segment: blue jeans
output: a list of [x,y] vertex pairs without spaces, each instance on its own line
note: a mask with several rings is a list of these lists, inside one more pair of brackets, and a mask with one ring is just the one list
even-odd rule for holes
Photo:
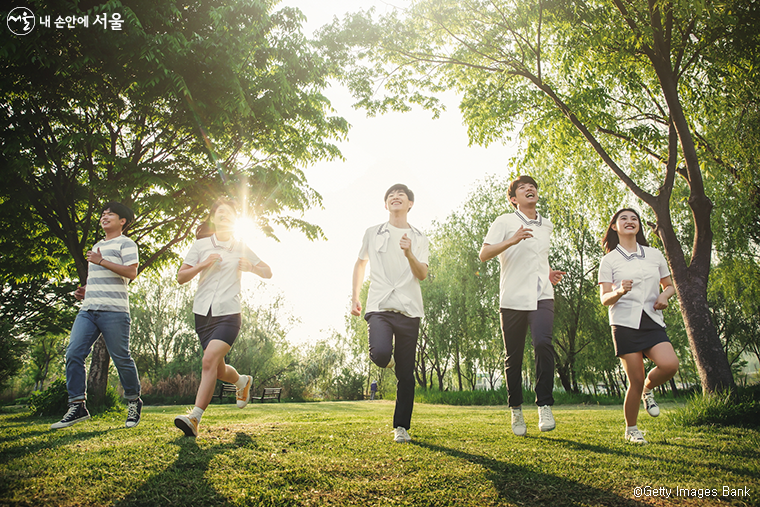
[[137,368],[129,350],[130,321],[130,314],[123,312],[99,311],[80,310],[72,327],[70,341],[66,354],[66,373],[68,397],[69,402],[86,400],[86,381],[85,360],[91,352],[93,345],[102,333],[108,352],[118,372],[126,400],[133,400],[139,398],[141,389]]

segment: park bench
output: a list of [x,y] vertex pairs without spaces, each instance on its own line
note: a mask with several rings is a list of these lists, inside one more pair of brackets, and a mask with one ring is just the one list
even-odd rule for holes
[[[261,396],[251,396],[251,400],[258,400],[261,402],[268,400],[275,400],[280,401],[282,388],[264,388]],[[218,390],[218,393],[214,394],[212,398],[216,398],[221,402],[224,397],[228,396],[235,397],[236,395],[236,387],[235,385],[222,382]]]
[[275,400],[280,401],[282,388],[264,388],[261,396],[254,399],[257,399],[262,403],[266,400]]
[[221,403],[223,397],[227,396],[236,397],[236,389],[237,389],[235,385],[222,382],[219,388],[217,393],[212,396],[212,400],[216,397]]

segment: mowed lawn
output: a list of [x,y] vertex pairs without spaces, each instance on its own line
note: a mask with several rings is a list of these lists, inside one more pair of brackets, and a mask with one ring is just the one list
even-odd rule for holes
[[198,439],[185,437],[173,425],[173,418],[187,407],[144,407],[141,425],[131,430],[123,427],[124,415],[103,415],[61,431],[48,430],[55,418],[33,418],[23,413],[0,414],[0,505],[54,506],[58,505],[211,506],[355,505],[360,506],[509,506],[760,505],[760,431],[747,429],[711,427],[676,428],[666,415],[675,405],[663,405],[663,415],[654,419],[642,412],[640,424],[651,444],[639,447],[623,442],[622,407],[556,406],[554,412],[558,423],[556,431],[539,433],[535,409],[526,407],[527,438],[512,436],[505,407],[463,407],[417,404],[413,415],[412,444],[395,444],[392,440],[392,401],[251,404],[243,411],[230,404],[211,406],[204,416]]

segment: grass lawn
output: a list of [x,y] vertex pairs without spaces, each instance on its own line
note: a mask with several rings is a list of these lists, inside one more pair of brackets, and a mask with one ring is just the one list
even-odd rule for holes
[[[653,420],[642,410],[639,427],[648,431],[649,446],[636,446],[623,442],[622,407],[555,406],[556,431],[539,433],[536,410],[525,410],[528,437],[512,436],[505,407],[470,407],[416,404],[410,444],[392,443],[392,401],[251,404],[242,411],[231,405],[212,405],[204,416],[198,439],[184,437],[173,425],[173,416],[185,412],[185,407],[144,407],[141,425],[133,429],[124,428],[124,414],[107,414],[62,430],[48,430],[54,418],[33,418],[24,413],[0,413],[0,505],[42,506],[68,505],[199,506],[270,506],[308,505],[519,506],[760,505],[760,431],[736,428],[675,427],[666,414],[677,406],[663,403],[663,415]],[[698,498],[706,491],[719,497]]]

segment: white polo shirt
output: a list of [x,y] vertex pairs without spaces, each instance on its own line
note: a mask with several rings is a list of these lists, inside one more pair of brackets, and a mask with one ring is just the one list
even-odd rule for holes
[[512,237],[521,226],[532,229],[532,237],[523,240],[498,255],[500,266],[500,308],[527,311],[537,310],[537,301],[550,299],[554,297],[553,287],[549,279],[550,267],[548,258],[553,224],[547,219],[538,214],[535,220],[530,219],[518,210],[500,216],[492,223],[483,244],[495,245]]
[[212,316],[220,316],[236,314],[241,312],[240,298],[242,273],[239,269],[239,259],[244,256],[254,266],[261,262],[257,255],[243,243],[234,239],[222,243],[213,235],[195,241],[184,260],[184,264],[194,266],[204,261],[213,253],[220,254],[222,259],[201,272],[193,307],[193,313],[203,316],[208,315],[210,308]]
[[639,245],[637,252],[631,253],[618,244],[616,249],[605,255],[600,262],[598,279],[599,283],[612,283],[614,291],[621,286],[622,280],[633,280],[632,290],[625,294],[614,304],[608,308],[610,325],[619,325],[635,329],[639,328],[642,311],[646,312],[656,323],[664,327],[665,325],[661,310],[654,310],[654,305],[660,293],[660,280],[671,275],[665,258],[658,249]]
[[370,261],[370,284],[366,312],[395,311],[414,318],[423,317],[424,313],[420,284],[412,272],[408,261],[399,245],[401,239],[405,233],[412,243],[412,252],[419,262],[428,264],[429,252],[429,243],[427,237],[415,227],[404,229],[397,228],[388,222],[368,228],[365,232],[358,258]]

